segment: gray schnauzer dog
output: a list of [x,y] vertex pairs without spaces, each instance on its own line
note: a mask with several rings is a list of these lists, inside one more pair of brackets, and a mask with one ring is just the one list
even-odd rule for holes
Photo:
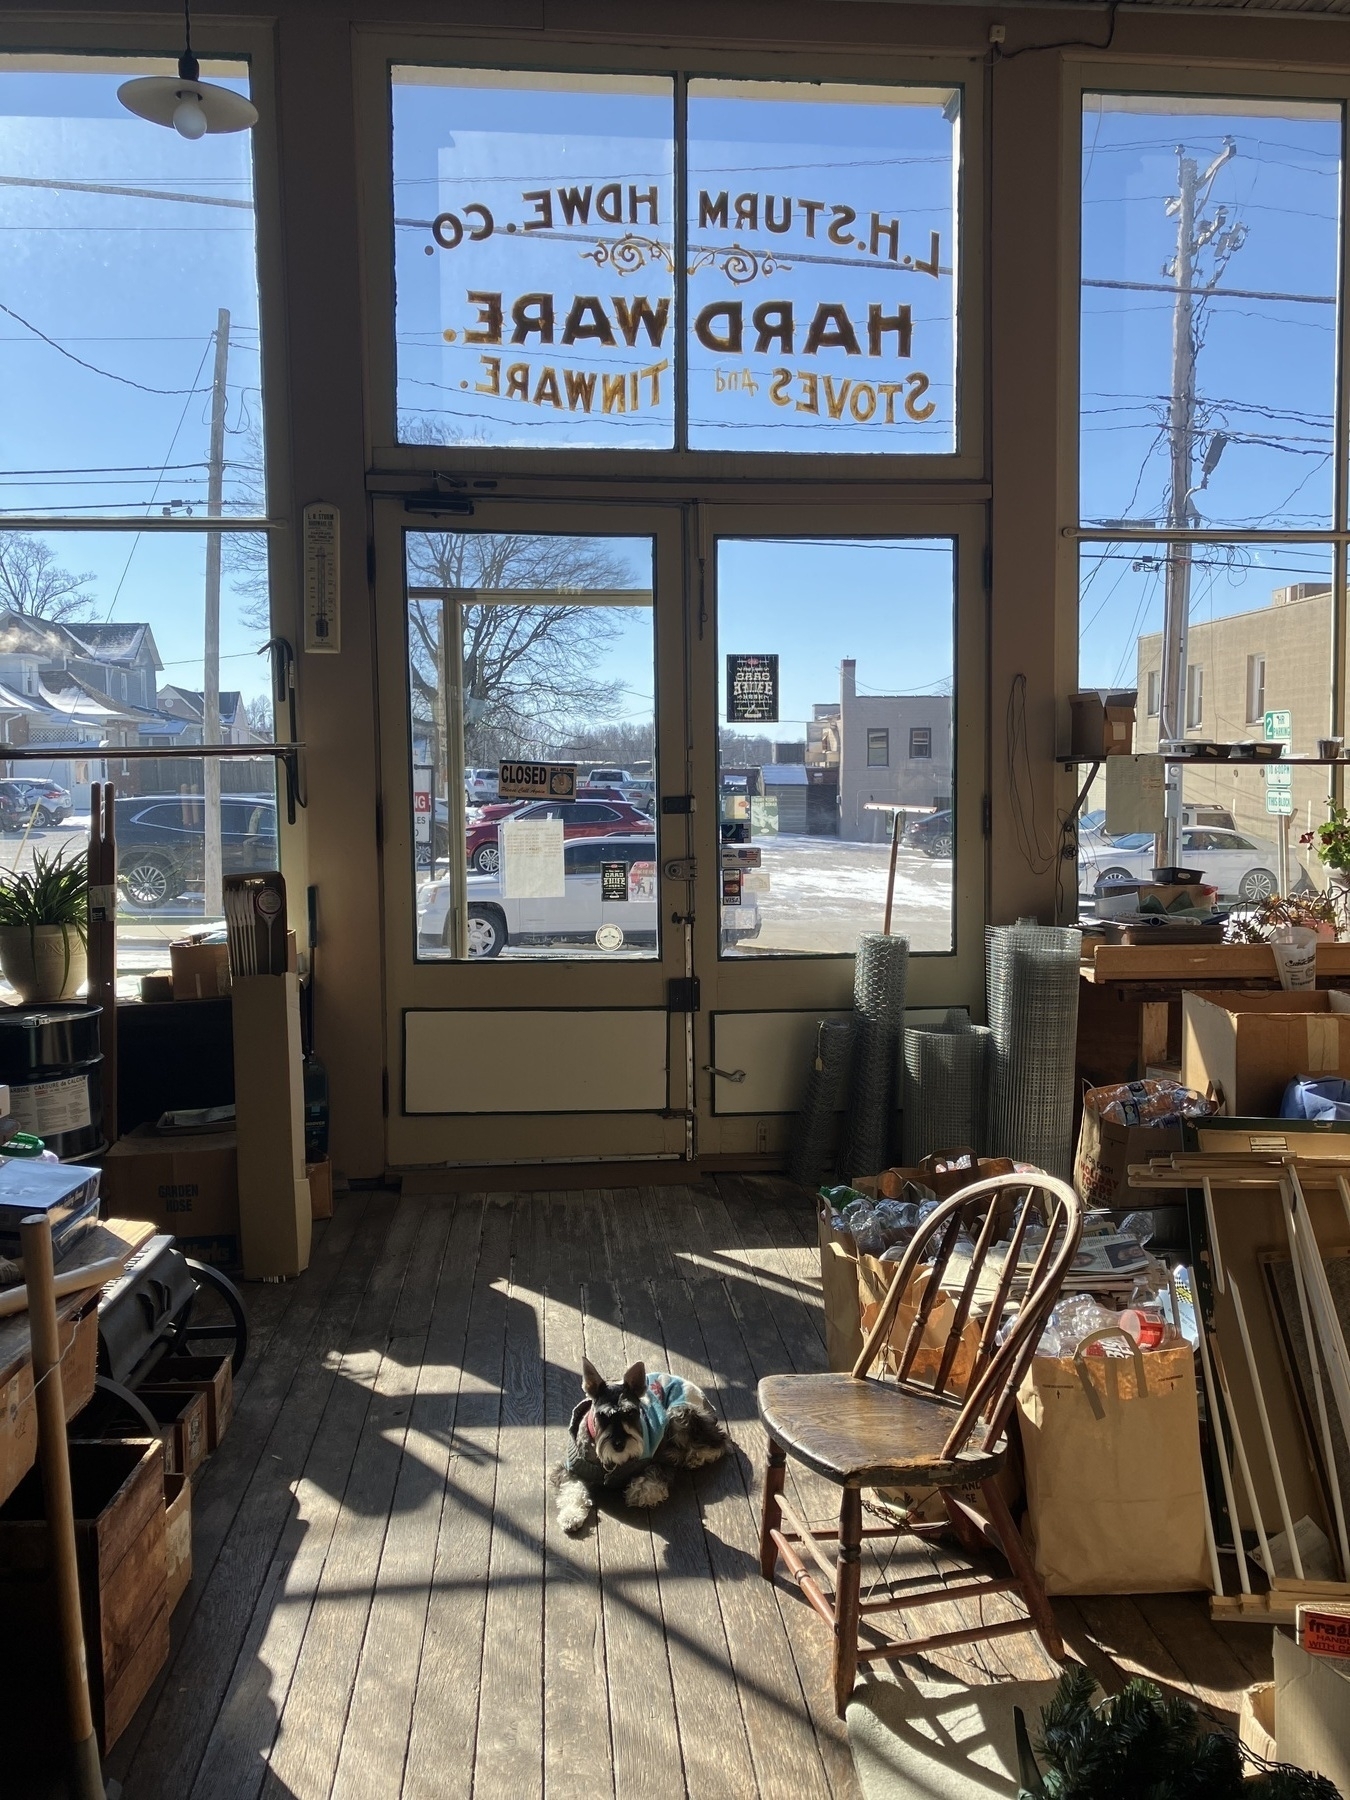
[[665,1372],[647,1372],[642,1362],[631,1365],[618,1385],[608,1385],[588,1359],[583,1359],[583,1399],[575,1408],[569,1425],[570,1441],[566,1461],[553,1472],[559,1522],[567,1533],[576,1534],[588,1524],[599,1489],[622,1489],[624,1503],[631,1507],[653,1507],[669,1495],[669,1471],[681,1466],[695,1468],[722,1458],[731,1442],[702,1391],[693,1383]]

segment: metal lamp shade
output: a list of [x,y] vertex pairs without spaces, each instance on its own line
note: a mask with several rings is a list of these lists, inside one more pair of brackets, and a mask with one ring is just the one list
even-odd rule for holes
[[176,75],[140,77],[125,82],[118,88],[118,100],[132,113],[157,125],[172,128],[176,109],[182,100],[194,99],[205,116],[207,134],[235,132],[248,129],[258,121],[258,111],[250,101],[238,93],[211,83]]

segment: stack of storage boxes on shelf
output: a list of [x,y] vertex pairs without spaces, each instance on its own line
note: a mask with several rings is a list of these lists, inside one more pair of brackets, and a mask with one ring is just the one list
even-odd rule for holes
[[[195,944],[174,966],[185,997],[232,1013],[234,1094],[220,1106],[168,1113],[107,1145],[100,1102],[99,1007],[17,1008],[0,1016],[0,1054],[18,1082],[25,1123],[47,1123],[61,1152],[90,1160],[60,1163],[33,1133],[17,1133],[6,1088],[0,1090],[0,1668],[18,1768],[56,1766],[61,1699],[61,1538],[53,1529],[47,1437],[38,1427],[34,1366],[40,1359],[40,1316],[31,1324],[18,1224],[38,1212],[49,1219],[78,1594],[93,1732],[103,1755],[124,1731],[168,1656],[170,1616],[192,1581],[192,1490],[228,1428],[247,1341],[245,1308],[222,1268],[267,1281],[295,1276],[308,1264],[312,1213],[327,1211],[327,1164],[308,1166],[298,982],[280,875],[228,880],[229,945]],[[186,1014],[178,1005],[137,1009],[148,1032],[156,1014]]]

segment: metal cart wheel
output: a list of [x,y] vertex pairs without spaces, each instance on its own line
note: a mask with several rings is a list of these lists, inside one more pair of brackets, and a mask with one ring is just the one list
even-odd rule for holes
[[109,1377],[100,1375],[95,1379],[95,1390],[128,1412],[135,1420],[138,1426],[143,1427],[149,1436],[159,1436],[164,1428],[135,1392]]
[[190,1258],[185,1258],[196,1288],[194,1296],[183,1309],[175,1323],[169,1342],[170,1354],[187,1355],[196,1353],[199,1344],[230,1345],[232,1373],[237,1376],[243,1367],[248,1348],[248,1322],[242,1298],[235,1286],[219,1270]]

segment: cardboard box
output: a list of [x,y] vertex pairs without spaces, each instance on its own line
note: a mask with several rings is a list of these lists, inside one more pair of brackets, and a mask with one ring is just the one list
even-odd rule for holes
[[1071,695],[1069,700],[1071,725],[1069,755],[1094,760],[1106,756],[1132,754],[1137,697],[1137,690],[1088,690]]
[[1312,1656],[1281,1628],[1274,1633],[1274,1733],[1281,1761],[1324,1775],[1342,1794],[1350,1792],[1350,1661]]
[[251,1279],[278,1279],[296,1276],[308,1265],[311,1237],[311,1204],[303,1157],[304,1100],[297,975],[288,974],[236,977],[232,993],[241,1242],[245,1275]]
[[1225,991],[1183,993],[1182,1082],[1205,1095],[1213,1087],[1224,1112],[1233,1117],[1277,1118],[1288,1082],[1303,1075],[1350,1075],[1350,995],[1333,990],[1270,993]]
[[306,1164],[304,1172],[310,1188],[311,1218],[316,1221],[330,1219],[333,1213],[332,1163],[325,1156],[320,1161]]
[[216,942],[187,939],[169,945],[172,977],[172,998],[176,1001],[213,999],[230,992],[228,946],[224,941]]
[[1268,1762],[1278,1762],[1274,1724],[1274,1682],[1250,1686],[1243,1693],[1239,1717],[1239,1742],[1254,1756]]
[[151,1221],[159,1230],[173,1234],[186,1252],[200,1260],[226,1268],[239,1268],[241,1261],[237,1144],[235,1132],[187,1136],[158,1136],[148,1124],[124,1136],[108,1150],[103,1161],[102,1189],[106,1211],[111,1215]]

